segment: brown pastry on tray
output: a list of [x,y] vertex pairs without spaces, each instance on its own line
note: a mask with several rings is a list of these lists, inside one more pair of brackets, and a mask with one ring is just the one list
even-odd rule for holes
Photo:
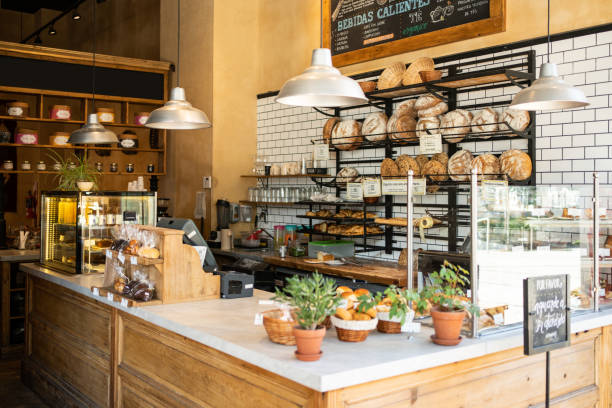
[[[418,155],[415,159],[419,165],[421,171],[424,166],[429,160],[427,156],[422,154],[420,155]],[[422,171],[421,172],[422,174]]]
[[307,211],[305,214],[305,216],[311,217],[315,217],[316,215],[316,213],[312,211]]
[[448,161],[448,156],[446,152],[440,152],[442,153],[437,153],[432,156],[431,160],[435,160],[439,162],[445,166],[446,167],[447,167]]
[[403,176],[407,175],[408,171],[412,170],[414,176],[419,176],[421,172],[420,166],[415,159],[405,154],[401,154],[396,160],[396,163],[398,167],[400,175]]
[[400,175],[400,171],[395,161],[389,158],[385,158],[382,162],[381,164],[381,168],[380,173],[382,177],[391,177],[398,176]]
[[422,171],[422,175],[430,177],[432,181],[444,181],[448,179],[448,176],[446,166],[439,162],[435,160],[431,160],[423,166]]

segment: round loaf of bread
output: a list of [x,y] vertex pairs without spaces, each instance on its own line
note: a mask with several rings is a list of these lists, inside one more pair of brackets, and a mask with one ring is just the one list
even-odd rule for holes
[[440,152],[442,153],[437,153],[432,156],[431,160],[435,160],[441,163],[446,167],[448,163],[448,156],[446,152]]
[[411,115],[402,114],[397,115],[395,112],[391,117],[387,123],[387,130],[390,139],[397,141],[404,142],[412,141],[417,139],[415,131],[416,129],[416,121]]
[[[498,130],[498,113],[494,109],[487,107],[476,114],[472,120],[471,125],[472,132],[477,133],[487,133],[494,132]],[[477,135],[473,135],[483,139],[487,139],[491,137],[491,135],[485,135],[487,134],[481,136]]]
[[332,132],[332,143],[338,150],[355,150],[361,143],[362,138],[361,133],[361,123],[355,120],[343,120],[336,124]]
[[[530,120],[530,115],[528,111],[512,109],[505,109],[502,116],[502,121],[508,123],[511,129],[519,131],[523,131],[529,126]],[[501,125],[502,129],[506,130],[509,128],[505,125]]]
[[378,80],[378,89],[381,90],[397,87],[401,85],[403,75],[405,71],[405,65],[399,62],[395,62],[386,68],[381,74]]
[[505,174],[513,180],[517,181],[526,180],[531,176],[532,168],[532,164],[531,159],[528,154],[522,151],[514,149],[511,149],[501,154],[500,158],[501,172]]
[[386,158],[382,161],[381,165],[381,169],[380,171],[381,177],[390,177],[399,176],[400,172],[398,167],[394,160],[390,159],[391,158]]
[[422,174],[422,170],[424,166],[429,160],[427,156],[422,154],[420,155],[418,155],[415,159],[417,163],[418,163]]
[[398,167],[401,176],[405,176],[409,170],[412,170],[414,176],[420,176],[420,167],[418,163],[417,163],[415,159],[405,154],[401,154],[396,160],[396,163]]
[[435,160],[429,160],[424,166],[422,170],[422,174],[430,177],[434,181],[444,181],[448,179],[447,169],[443,164]]
[[388,119],[385,113],[381,112],[373,112],[366,117],[363,123],[362,128],[362,133],[365,138],[370,141],[378,141],[385,140],[387,135],[387,123]]
[[439,117],[435,116],[433,117],[427,117],[419,118],[416,127],[416,134],[419,138],[424,136],[428,134],[426,130],[430,130],[430,133],[437,133],[440,127],[441,123]]
[[417,111],[427,109],[433,107],[439,103],[443,101],[442,100],[431,94],[427,94],[419,97],[417,99],[415,103],[414,107]]
[[359,174],[358,170],[352,167],[345,167],[340,170],[337,174],[336,178],[336,182],[343,183],[352,182],[356,179],[358,178]]
[[416,99],[411,99],[400,102],[399,104],[398,104],[394,113],[403,115],[404,114],[408,115],[414,118],[418,117],[417,116],[417,112],[415,108]]
[[450,157],[448,164],[448,173],[450,174],[450,178],[455,181],[467,181],[470,179],[471,167],[473,157],[470,151],[466,149],[458,151]]
[[446,102],[440,101],[440,102],[433,106],[429,108],[420,110],[419,109],[417,113],[418,117],[429,117],[442,115],[448,111],[448,106]]
[[461,109],[457,109],[442,116],[441,123],[441,130],[440,132],[445,140],[450,143],[457,143],[463,140],[466,134],[470,132],[471,113]]
[[326,144],[330,144],[331,139],[333,130],[337,123],[340,122],[340,118],[336,117],[332,117],[327,120],[323,128],[323,137],[324,141]]
[[474,158],[472,162],[472,168],[477,170],[479,180],[492,180],[497,179],[499,174],[501,173],[501,169],[500,162],[498,158],[492,154],[486,153],[487,154],[482,154]]

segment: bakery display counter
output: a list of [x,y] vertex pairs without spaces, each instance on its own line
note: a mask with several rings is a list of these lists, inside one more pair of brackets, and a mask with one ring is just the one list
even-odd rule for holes
[[[28,273],[27,346],[22,375],[23,381],[52,406],[147,406],[154,407],[299,406],[336,407],[340,406],[483,407],[525,407],[541,404],[544,394],[544,354],[523,357],[521,330],[479,339],[465,339],[456,347],[435,346],[429,339],[432,330],[424,327],[415,335],[372,333],[364,343],[339,342],[332,328],[327,334],[322,345],[324,356],[317,362],[301,362],[294,357],[295,348],[269,342],[263,327],[254,325],[255,314],[274,308],[269,302],[270,294],[258,290],[251,298],[223,299],[131,308],[92,294],[89,287],[101,284],[102,277],[95,275],[63,275],[33,264],[24,264],[21,269]],[[572,323],[572,346],[552,352],[551,401],[561,406],[608,406],[611,380],[612,311],[574,317]]]

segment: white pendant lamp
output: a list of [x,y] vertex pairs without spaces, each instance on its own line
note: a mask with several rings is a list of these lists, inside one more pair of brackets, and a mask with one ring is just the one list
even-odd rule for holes
[[[326,48],[318,48],[313,51],[311,65],[301,74],[288,80],[281,89],[275,101],[282,104],[295,106],[324,107],[335,107],[348,106],[366,103],[369,102],[358,83],[353,79],[343,75],[332,65],[331,50]],[[321,20],[321,35],[320,40],[322,44],[322,17]],[[323,12],[321,1],[321,18]]]
[[515,95],[510,106],[513,108],[531,111],[543,111],[576,108],[589,105],[587,98],[581,90],[572,86],[559,77],[556,64],[550,62],[550,0],[548,0],[548,39],[547,62],[542,64],[540,68],[540,76],[532,85],[527,88],[523,89]]
[[[72,132],[67,143],[74,144],[101,144],[118,143],[119,141],[115,133],[103,127],[98,121],[97,114],[93,113],[88,115],[86,123],[84,126],[77,130]],[[92,64],[92,107],[95,106],[95,57],[96,47],[95,43],[96,31],[96,3],[94,0],[93,5],[93,41]]]
[[177,86],[170,91],[170,98],[162,107],[155,110],[151,113],[145,125],[150,128],[178,130],[185,130],[207,128],[211,127],[212,125],[206,114],[200,110],[192,106],[186,99],[185,94],[185,90],[179,86],[180,82],[180,72],[179,68],[180,58],[180,0],[177,0],[178,7],[177,36],[177,62],[176,66],[177,80]]

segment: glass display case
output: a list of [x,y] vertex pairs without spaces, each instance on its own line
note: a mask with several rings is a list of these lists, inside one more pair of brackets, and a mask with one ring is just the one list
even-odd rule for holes
[[[476,299],[481,310],[478,333],[482,333],[494,328],[520,326],[523,321],[523,279],[531,277],[558,274],[568,274],[570,278],[570,306],[574,311],[593,310],[595,303],[604,304],[612,297],[612,286],[602,282],[600,290],[594,281],[600,277],[595,272],[594,252],[599,258],[600,266],[612,263],[610,249],[605,247],[608,230],[612,225],[609,211],[600,205],[595,212],[593,189],[558,186],[508,186],[501,184],[487,184],[478,187],[478,202],[476,210],[475,247],[472,251],[472,268],[477,270],[476,286],[477,290]],[[596,224],[593,218],[597,211],[600,221]]]
[[112,243],[111,231],[115,225],[125,224],[156,225],[156,192],[71,192],[53,191],[42,193],[41,202],[41,263],[51,268],[70,273],[81,273],[104,272],[105,258],[105,251]]

